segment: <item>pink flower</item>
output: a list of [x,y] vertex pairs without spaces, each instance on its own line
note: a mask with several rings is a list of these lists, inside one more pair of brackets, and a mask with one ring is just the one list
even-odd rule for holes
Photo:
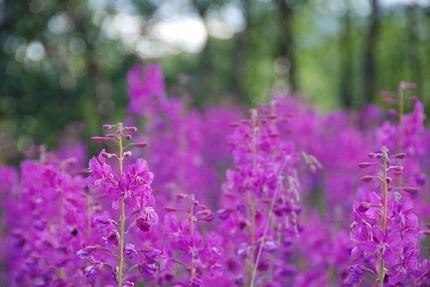
[[85,268],[84,273],[85,271],[85,277],[91,282],[93,282],[96,278],[99,272],[103,266],[103,263],[99,261],[96,261],[92,263],[92,264]]

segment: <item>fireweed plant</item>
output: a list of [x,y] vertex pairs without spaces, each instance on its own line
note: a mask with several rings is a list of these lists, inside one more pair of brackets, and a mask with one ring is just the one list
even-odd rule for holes
[[206,206],[199,203],[193,194],[178,194],[177,198],[181,201],[185,201],[184,208],[172,207],[167,207],[163,208],[169,213],[165,216],[163,234],[166,240],[162,255],[160,256],[161,268],[161,275],[157,283],[163,286],[167,286],[172,283],[176,286],[189,286],[198,287],[215,282],[210,279],[216,279],[221,277],[223,273],[223,268],[220,263],[223,253],[221,245],[221,237],[213,232],[203,237],[196,227],[196,224],[200,222],[210,222],[214,219],[214,215]]
[[368,168],[374,165],[383,169],[373,175],[366,175],[361,178],[364,182],[377,183],[376,191],[372,188],[363,187],[358,194],[358,200],[354,202],[353,211],[354,221],[351,226],[351,239],[354,243],[354,248],[351,253],[352,257],[359,263],[349,268],[351,274],[348,283],[354,284],[362,281],[366,273],[373,274],[373,280],[377,281],[379,286],[421,286],[421,279],[423,275],[419,267],[420,256],[418,218],[413,212],[413,203],[407,194],[417,192],[415,187],[399,187],[394,184],[391,175],[396,176],[395,172],[401,172],[403,168],[401,161],[407,155],[400,153],[390,156],[387,147],[382,147],[380,153],[369,153],[372,162],[363,162],[358,165],[362,168]]
[[84,266],[76,257],[75,253],[87,236],[87,208],[85,190],[85,181],[79,174],[72,174],[68,171],[73,168],[74,158],[60,160],[55,154],[46,152],[45,147],[36,147],[30,155],[39,155],[39,159],[35,160],[28,159],[21,163],[21,182],[19,187],[9,194],[3,206],[4,210],[8,211],[3,218],[5,226],[12,227],[9,235],[4,242],[5,248],[9,250],[7,266],[7,286],[65,286],[70,283],[72,287],[85,285],[81,271]]
[[219,218],[223,221],[221,229],[227,241],[225,248],[230,255],[227,259],[228,272],[234,280],[231,284],[237,284],[241,286],[261,286],[266,283],[272,286],[281,286],[288,283],[288,276],[294,274],[295,267],[287,264],[290,252],[291,238],[299,235],[300,230],[298,217],[301,212],[299,204],[299,197],[300,188],[294,166],[298,158],[294,148],[294,142],[280,140],[277,128],[277,121],[287,120],[281,115],[276,114],[270,106],[261,105],[258,109],[250,111],[251,118],[237,123],[233,123],[236,129],[227,139],[235,161],[235,168],[227,170],[227,181],[223,187],[224,208],[218,211]]
[[[138,131],[136,127],[124,127],[122,123],[114,125],[104,125],[103,128],[109,130],[114,129],[116,133],[108,134],[103,137],[91,137],[94,142],[114,141],[118,147],[118,153],[108,153],[103,149],[98,157],[93,157],[89,163],[89,170],[90,174],[87,180],[89,188],[93,190],[103,190],[112,201],[112,208],[119,211],[118,218],[95,217],[94,222],[105,241],[105,245],[87,245],[76,253],[80,260],[88,261],[89,265],[84,270],[85,276],[89,282],[94,282],[104,266],[108,267],[113,275],[111,280],[119,287],[134,286],[134,279],[130,273],[137,268],[142,277],[147,280],[153,280],[158,269],[155,265],[158,253],[150,246],[138,247],[139,241],[135,245],[126,239],[126,235],[134,228],[144,232],[150,232],[152,228],[158,221],[158,216],[154,209],[154,199],[150,185],[153,179],[153,174],[149,171],[145,160],[138,158],[135,163],[123,166],[124,159],[131,156],[133,152],[125,150],[132,147],[141,148],[146,146],[145,142],[125,143],[133,138],[129,133]],[[114,260],[103,261],[96,258],[98,253],[108,253]],[[113,166],[106,162],[106,159],[116,159],[118,163],[117,173]],[[129,282],[128,277],[132,278]]]

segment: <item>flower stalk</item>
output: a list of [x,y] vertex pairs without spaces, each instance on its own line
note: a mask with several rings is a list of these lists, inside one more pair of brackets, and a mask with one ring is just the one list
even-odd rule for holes
[[[125,232],[124,234],[125,228],[125,208],[124,195],[122,195],[120,200],[121,202],[120,224],[120,242],[119,259],[118,280],[118,287],[121,287],[122,285],[123,263],[124,261],[124,240]],[[121,132],[118,133],[119,159],[119,169],[120,177],[124,176],[123,175],[123,153],[122,136]]]

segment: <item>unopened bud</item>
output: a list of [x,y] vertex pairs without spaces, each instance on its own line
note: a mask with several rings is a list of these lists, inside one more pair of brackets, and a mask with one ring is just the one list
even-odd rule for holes
[[189,198],[189,195],[183,193],[179,193],[177,196],[178,199],[182,199]]
[[400,172],[401,171],[403,170],[403,166],[399,165],[395,166],[394,165],[393,169]]
[[136,132],[137,130],[137,128],[133,126],[131,127],[125,127],[125,129],[127,129],[131,132]]
[[148,144],[145,142],[136,142],[138,143],[134,143],[133,145],[138,148],[142,148],[146,146]]
[[124,154],[124,157],[131,157],[132,156],[132,152],[130,151],[126,151],[128,152],[124,152],[123,156]]
[[366,168],[371,166],[372,164],[369,162],[363,162],[358,165],[360,168]]
[[105,141],[105,137],[101,137],[95,136],[97,137],[91,137],[91,140],[95,142],[104,142]]
[[373,176],[368,175],[366,176],[361,177],[361,180],[365,182],[369,182],[373,180]]
[[102,156],[106,158],[110,158],[114,155],[106,152],[104,152],[103,151]]
[[107,129],[105,130],[111,129],[115,127],[116,127],[116,125],[112,125],[107,124],[103,125],[103,129]]
[[164,207],[164,210],[168,212],[175,212],[178,210],[176,208],[172,207]]
[[416,96],[412,96],[414,97],[411,97],[408,99],[407,100],[413,103],[415,103],[419,101],[419,98]]
[[397,101],[395,99],[387,97],[385,97],[384,100],[385,103],[389,105],[397,103]]
[[369,158],[376,158],[377,156],[377,154],[375,153],[368,153]]
[[132,136],[130,135],[126,135],[125,138],[127,140],[131,140],[132,138]]
[[106,138],[110,139],[114,139],[116,135],[114,134],[108,134],[107,133]]
[[406,155],[405,153],[399,153],[391,157],[399,159],[403,159],[407,156]]
[[416,83],[411,82],[410,84],[409,82],[409,88],[411,89],[415,89],[416,87]]
[[395,118],[397,115],[398,114],[396,110],[390,109],[387,113],[390,118]]
[[358,211],[361,212],[365,212],[372,206],[371,203],[366,202],[362,202],[358,208]]
[[418,189],[414,187],[403,187],[402,189],[406,192],[411,193],[411,194],[416,192]]
[[389,97],[393,96],[393,93],[388,91],[382,91],[381,94],[381,96],[385,97]]
[[386,180],[387,183],[391,183],[392,181],[393,180],[389,177],[387,177]]

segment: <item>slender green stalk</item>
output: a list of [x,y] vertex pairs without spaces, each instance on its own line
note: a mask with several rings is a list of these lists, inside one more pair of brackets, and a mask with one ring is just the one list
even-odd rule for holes
[[[255,240],[256,242],[255,233],[255,229],[256,207],[256,195],[252,193],[251,200],[251,245],[250,262],[249,271],[250,285],[248,286],[252,287],[253,286],[254,268],[255,250],[256,252]],[[252,126],[252,164],[254,170],[256,167],[256,119],[253,119]]]
[[[387,169],[387,165],[388,159],[386,149],[385,147],[382,148],[383,170],[383,180],[382,184],[383,200],[384,204],[383,208],[382,227],[382,231],[385,237],[386,232],[387,216],[387,205],[388,196]],[[385,262],[381,255],[380,254],[379,263],[379,270],[378,274],[380,279],[379,286],[383,287],[385,274]]]
[[[193,236],[193,214],[194,200],[194,196],[192,193],[190,196],[190,213],[189,217],[190,223],[190,231],[191,239]],[[194,258],[194,254],[193,253],[191,257],[190,270],[191,274],[191,278],[194,278],[195,276]]]
[[[61,187],[60,200],[60,227],[63,227],[64,223],[64,206],[63,191]],[[61,267],[59,271],[59,278],[65,279],[65,271],[64,267]],[[65,164],[66,163],[62,162],[62,165],[61,172],[63,178],[65,174]]]
[[[120,241],[119,260],[118,281],[118,287],[121,287],[122,285],[123,263],[124,261],[124,253],[125,221],[125,207],[124,196],[121,196],[121,204],[120,225]],[[120,132],[118,136],[119,154],[119,164],[120,174],[122,177],[123,169],[123,155],[122,136]]]

